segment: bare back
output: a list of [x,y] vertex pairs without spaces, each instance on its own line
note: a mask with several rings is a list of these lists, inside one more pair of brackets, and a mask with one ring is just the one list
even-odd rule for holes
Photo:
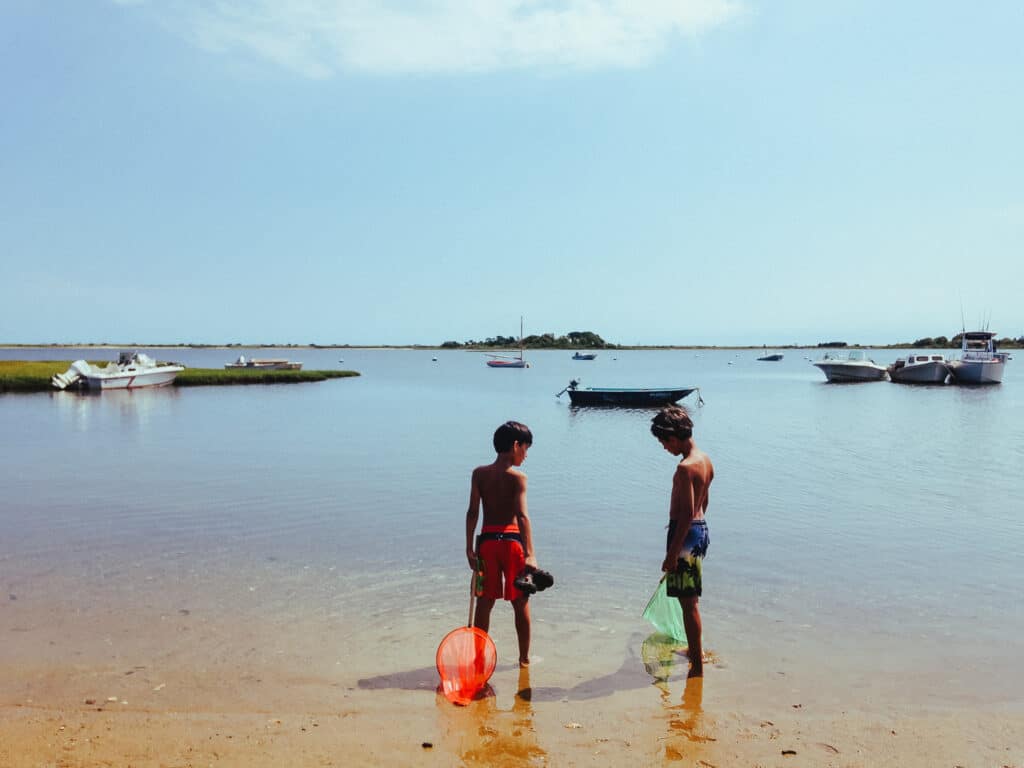
[[472,473],[470,499],[466,517],[466,553],[470,567],[475,567],[476,559],[473,536],[477,526],[481,505],[483,509],[483,527],[518,528],[521,533],[526,564],[536,567],[536,561],[533,550],[532,531],[527,508],[527,476],[514,468],[506,454],[501,454],[493,464],[476,467]]
[[714,469],[710,459],[704,452],[694,447],[688,455],[679,462],[673,481],[673,488],[670,509],[670,519],[680,519],[688,521],[703,519],[709,503],[709,489],[714,477]]
[[527,483],[526,476],[521,472],[500,462],[478,467],[472,472],[471,507],[475,506],[475,502],[483,504],[483,526],[508,526],[517,521],[525,512],[526,487]]

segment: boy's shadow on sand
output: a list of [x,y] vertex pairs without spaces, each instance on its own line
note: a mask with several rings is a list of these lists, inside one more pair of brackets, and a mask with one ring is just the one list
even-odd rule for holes
[[[569,688],[552,686],[532,687],[532,701],[588,700],[609,696],[617,692],[644,688],[659,681],[659,675],[654,674],[649,663],[642,660],[634,650],[640,639],[640,635],[635,633],[627,646],[627,657],[616,671],[577,684]],[[438,673],[435,667],[426,667],[361,679],[357,683],[359,689],[368,690],[393,689],[435,692],[439,684]],[[652,635],[642,641],[645,648],[653,642],[663,642],[660,635]],[[514,664],[499,665],[498,670],[516,669]],[[537,668],[531,667],[536,677]]]

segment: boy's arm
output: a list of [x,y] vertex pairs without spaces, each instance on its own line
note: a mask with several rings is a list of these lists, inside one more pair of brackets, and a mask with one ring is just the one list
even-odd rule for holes
[[674,571],[676,567],[682,547],[694,516],[694,503],[693,484],[686,466],[680,462],[673,479],[673,486],[670,505],[670,519],[677,520],[675,533],[668,547],[662,566],[662,571]]
[[532,528],[528,513],[527,500],[527,477],[521,474],[518,494],[516,518],[522,539],[525,558],[525,565],[537,568],[537,562],[532,539]]
[[474,536],[479,515],[480,501],[480,495],[477,482],[477,474],[474,469],[471,479],[471,491],[468,510],[466,516],[466,554],[470,568],[475,570],[477,566],[477,558],[475,548]]

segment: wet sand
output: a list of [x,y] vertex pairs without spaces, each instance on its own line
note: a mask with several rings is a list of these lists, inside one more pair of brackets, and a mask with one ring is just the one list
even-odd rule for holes
[[[1024,729],[1020,717],[994,712],[918,715],[877,715],[783,711],[765,705],[733,710],[718,702],[706,707],[700,681],[662,698],[619,695],[584,703],[538,702],[505,691],[461,709],[430,692],[383,692],[352,695],[344,704],[321,711],[237,708],[226,711],[175,709],[151,710],[113,703],[56,707],[44,703],[2,707],[0,711],[0,764],[7,766],[253,766],[456,765],[519,766],[523,765],[872,766],[1021,766]],[[713,674],[702,685],[713,687]]]
[[[500,657],[489,695],[461,708],[438,696],[433,651],[446,630],[460,621],[461,612],[386,611],[377,618],[365,610],[359,622],[299,610],[291,614],[272,602],[244,606],[245,597],[258,601],[263,588],[236,585],[227,569],[213,581],[236,596],[232,610],[186,579],[147,590],[126,572],[112,574],[110,592],[102,598],[64,579],[38,574],[31,587],[0,602],[0,767],[48,766],[375,766],[379,765],[580,766],[630,765],[741,766],[1024,766],[1024,707],[1011,696],[974,691],[952,664],[945,671],[948,679],[869,671],[870,647],[859,657],[834,642],[791,644],[779,629],[760,647],[754,635],[725,634],[713,608],[707,611],[709,655],[703,680],[688,680],[680,646],[660,643],[631,611],[605,610],[598,624],[569,620],[552,613],[557,595],[536,607],[533,664],[525,674],[514,663],[515,635],[508,611],[499,612],[491,626]],[[281,573],[269,583],[287,586]]]
[[[466,707],[454,706],[436,692],[437,676],[432,666],[408,666],[411,659],[355,657],[332,673],[283,654],[279,664],[233,650],[230,658],[190,657],[188,666],[126,656],[113,663],[86,659],[73,664],[23,649],[24,663],[14,663],[7,652],[0,676],[4,681],[0,718],[0,765],[15,768],[34,766],[356,766],[367,765],[572,766],[625,765],[748,766],[1024,766],[1024,719],[1019,706],[957,708],[894,706],[869,688],[857,693],[835,690],[825,668],[816,671],[828,696],[792,689],[792,681],[772,681],[768,672],[747,686],[730,663],[710,657],[704,679],[686,679],[682,657],[668,645],[652,658],[645,642],[642,651],[630,653],[618,668],[594,676],[539,657],[527,671],[501,662],[485,695]],[[357,677],[357,670],[375,667],[381,674]]]
[[[500,658],[489,695],[462,709],[437,694],[433,655],[441,636],[465,619],[462,605],[381,604],[359,599],[356,577],[346,576],[346,604],[331,603],[329,573],[265,562],[257,579],[227,562],[202,573],[172,566],[186,556],[91,566],[104,589],[76,570],[36,570],[0,599],[0,767],[45,766],[270,766],[537,765],[834,766],[987,766],[1024,768],[1024,708],[1015,692],[1013,668],[1004,672],[1005,688],[989,677],[988,666],[937,658],[917,670],[890,639],[851,645],[840,635],[748,617],[733,625],[720,601],[708,601],[704,631],[709,655],[703,680],[688,680],[680,646],[660,643],[633,608],[581,609],[570,591],[549,593],[535,605],[533,663],[525,676],[513,663],[516,642],[509,609],[498,608],[491,627]],[[408,587],[397,572],[390,579],[400,594]],[[448,591],[441,579],[427,593]]]

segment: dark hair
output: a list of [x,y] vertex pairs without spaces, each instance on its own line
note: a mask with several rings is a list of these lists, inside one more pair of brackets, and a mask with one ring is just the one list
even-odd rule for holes
[[496,453],[503,453],[509,451],[515,442],[527,445],[532,445],[533,437],[529,428],[524,424],[514,421],[507,421],[496,429],[493,438],[493,443]]
[[687,411],[684,407],[674,405],[665,407],[652,418],[651,431],[654,436],[660,439],[674,437],[685,440],[692,436],[693,423]]

